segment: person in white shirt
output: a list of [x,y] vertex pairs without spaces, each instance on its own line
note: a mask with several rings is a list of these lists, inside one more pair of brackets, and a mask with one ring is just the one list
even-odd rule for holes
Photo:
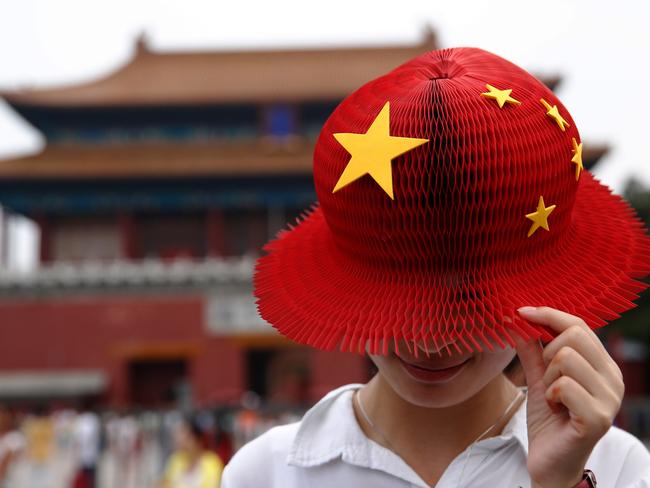
[[[331,392],[307,412],[300,422],[274,428],[242,448],[225,468],[221,488],[286,487],[371,487],[375,488],[410,487],[496,487],[513,488],[537,486],[555,488],[569,488],[579,483],[584,466],[597,474],[598,486],[613,488],[650,488],[650,453],[638,439],[611,424],[624,393],[619,370],[591,330],[574,317],[552,309],[538,308],[521,312],[562,332],[543,351],[537,342],[521,344],[517,350],[528,381],[528,389],[514,386],[501,371],[514,354],[512,348],[474,355],[414,355],[402,350],[403,356],[371,356],[379,371],[367,385],[347,385]],[[558,367],[569,381],[557,383]],[[460,364],[445,371],[439,367]],[[531,473],[540,476],[534,485]]]
[[[347,97],[324,124],[314,152],[314,180],[320,204],[263,248],[269,253],[258,260],[254,280],[259,314],[289,338],[312,347],[367,353],[378,370],[367,385],[349,385],[329,393],[296,424],[275,428],[243,447],[225,468],[221,488],[341,488],[346,487],[537,488],[650,488],[650,454],[639,440],[612,425],[625,395],[622,372],[593,331],[633,306],[632,301],[646,286],[636,281],[650,273],[650,239],[627,204],[583,170],[581,138],[567,110],[548,88],[527,72],[500,57],[476,48],[456,48],[427,52],[368,83]],[[525,374],[526,388],[517,388],[503,372],[516,355]]]
[[98,415],[92,411],[86,410],[78,416],[76,425],[75,434],[78,452],[80,468],[84,473],[90,487],[96,486],[96,472],[101,453],[100,447],[101,437],[101,423]]

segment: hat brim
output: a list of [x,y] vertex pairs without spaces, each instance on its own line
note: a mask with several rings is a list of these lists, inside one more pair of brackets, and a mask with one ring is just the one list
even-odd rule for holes
[[514,346],[512,334],[550,340],[554,335],[542,326],[525,321],[516,311],[521,306],[549,306],[580,317],[593,329],[604,325],[635,305],[632,301],[648,286],[640,280],[650,272],[650,240],[642,223],[628,204],[586,171],[581,174],[576,197],[571,228],[553,250],[523,262],[504,262],[452,273],[448,270],[428,269],[381,268],[350,259],[338,250],[321,209],[317,206],[293,227],[282,231],[263,248],[268,253],[257,261],[254,277],[254,290],[260,315],[285,336],[297,342],[326,350],[336,349],[385,355],[402,340],[409,344],[421,342],[435,346],[444,339],[471,351],[479,351],[485,348]]

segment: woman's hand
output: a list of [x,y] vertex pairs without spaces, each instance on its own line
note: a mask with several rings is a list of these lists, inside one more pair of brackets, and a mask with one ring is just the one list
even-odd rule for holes
[[624,392],[623,376],[618,366],[607,352],[594,332],[578,317],[547,307],[524,307],[519,310],[520,315],[528,321],[543,325],[559,333],[556,337],[543,348],[538,340],[526,342],[516,336],[516,347],[528,384],[527,416],[529,453],[527,466],[534,487],[545,488],[571,488],[581,480],[585,464],[596,443],[609,429],[620,407]]

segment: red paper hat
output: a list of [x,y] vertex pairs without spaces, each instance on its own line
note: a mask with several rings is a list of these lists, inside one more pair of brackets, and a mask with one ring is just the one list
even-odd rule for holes
[[431,51],[364,85],[338,105],[322,129],[314,152],[314,180],[319,202],[295,226],[281,232],[263,248],[269,253],[258,260],[253,283],[260,315],[290,339],[319,348],[363,352],[369,342],[370,352],[385,354],[401,340],[435,346],[449,342],[473,351],[514,343],[512,333],[550,340],[550,331],[525,321],[516,313],[517,307],[547,305],[581,317],[594,329],[636,305],[632,302],[647,285],[637,281],[650,273],[650,239],[632,208],[582,168],[582,142],[569,112],[546,86],[521,68],[493,54],[473,47]]

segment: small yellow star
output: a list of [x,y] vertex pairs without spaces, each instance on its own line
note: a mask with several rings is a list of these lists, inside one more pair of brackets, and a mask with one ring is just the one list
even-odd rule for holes
[[563,132],[565,131],[565,127],[568,127],[569,125],[559,113],[559,111],[556,105],[551,106],[547,101],[542,98],[540,101],[544,106],[547,110],[546,114],[553,118]]
[[490,91],[486,92],[480,94],[482,96],[493,99],[497,101],[499,107],[502,108],[506,102],[519,105],[521,102],[515,99],[510,96],[512,89],[508,89],[500,90],[489,84],[486,84],[486,88]]
[[578,144],[575,138],[572,138],[573,150],[574,154],[571,161],[576,164],[576,172],[575,170],[576,181],[578,181],[580,175],[580,171],[584,169],[582,159],[582,152],[583,144],[581,143]]
[[536,211],[532,213],[526,214],[526,218],[527,218],[533,221],[533,223],[530,228],[527,235],[529,237],[540,227],[544,228],[545,230],[549,231],[548,220],[547,222],[548,217],[552,211],[556,208],[556,205],[551,205],[550,207],[546,207],[542,195],[539,198],[537,209]]
[[334,188],[332,194],[366,174],[370,175],[393,200],[394,198],[391,162],[393,158],[405,153],[429,141],[425,139],[390,136],[390,105],[387,101],[365,134],[351,133],[338,133],[332,134],[336,139],[351,155],[350,159]]

